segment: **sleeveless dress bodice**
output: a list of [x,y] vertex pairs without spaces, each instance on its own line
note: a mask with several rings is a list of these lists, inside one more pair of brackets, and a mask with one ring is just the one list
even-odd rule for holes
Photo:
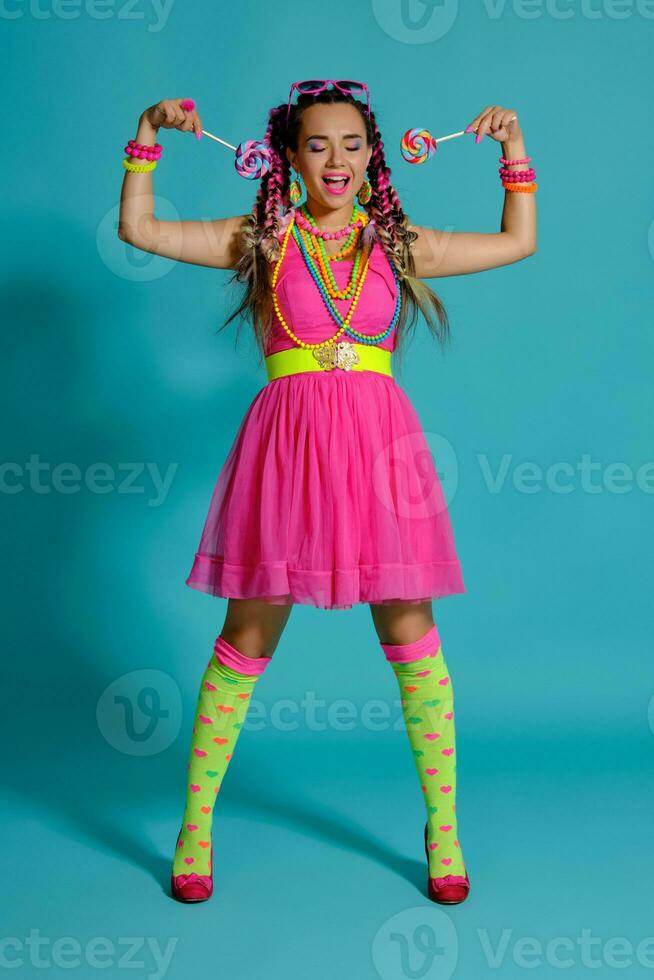
[[[329,311],[295,240],[291,234],[277,281],[276,288],[280,310],[291,330],[302,340],[308,343],[319,343],[333,336],[339,328]],[[351,323],[359,333],[373,335],[385,329],[391,321],[395,310],[397,291],[393,270],[380,242],[375,240],[370,256],[368,271]],[[271,335],[265,351],[266,356],[298,345],[289,337],[274,311]],[[329,263],[338,288],[343,289],[348,283],[354,260],[349,259]],[[376,345],[393,352],[396,344],[396,327],[383,341],[378,341]],[[352,298],[332,301],[340,314],[345,317],[352,303]],[[337,340],[357,343],[358,339],[344,332]]]

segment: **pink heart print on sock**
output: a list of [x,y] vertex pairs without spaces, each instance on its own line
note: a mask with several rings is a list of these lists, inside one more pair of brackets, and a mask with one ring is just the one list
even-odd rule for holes
[[[173,863],[173,875],[188,874],[190,864],[198,874],[212,875],[211,863],[213,807],[241,730],[244,725],[254,686],[270,659],[262,657],[255,662],[252,658],[247,658],[221,636],[216,642],[214,653],[201,679],[192,730],[191,744],[189,753],[186,804],[182,820],[184,849],[176,848]],[[213,735],[216,730],[229,731],[224,735]]]
[[[458,843],[455,808],[456,778],[454,719],[454,704],[452,682],[435,626],[416,642],[405,644],[382,644],[395,674],[401,694],[400,702],[418,773],[422,778],[420,784],[424,796],[427,813],[427,849],[430,877],[444,875],[443,867],[455,874],[465,875],[465,867]],[[434,662],[438,655],[441,659],[439,663]]]

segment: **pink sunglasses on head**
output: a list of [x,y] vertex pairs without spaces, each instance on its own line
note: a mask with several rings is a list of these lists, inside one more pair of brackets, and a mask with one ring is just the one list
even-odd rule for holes
[[365,92],[367,99],[367,108],[368,116],[370,116],[370,103],[368,86],[364,83],[350,80],[313,80],[296,81],[292,85],[289,94],[287,110],[287,123],[290,113],[291,101],[294,89],[297,89],[299,93],[312,94],[316,94],[324,90],[330,84],[345,94],[356,95]]

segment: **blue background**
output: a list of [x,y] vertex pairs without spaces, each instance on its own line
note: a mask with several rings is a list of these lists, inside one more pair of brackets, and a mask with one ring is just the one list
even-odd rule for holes
[[[174,2],[162,12],[146,2],[57,6],[15,4],[2,12],[5,105],[3,313],[3,592],[7,678],[2,733],[6,774],[2,935],[6,958],[24,963],[17,976],[41,975],[25,942],[32,929],[51,942],[72,936],[83,952],[47,974],[123,976],[121,937],[137,937],[141,976],[302,977],[463,978],[498,975],[488,948],[500,947],[502,977],[561,976],[553,955],[570,957],[574,977],[592,972],[578,945],[586,929],[603,976],[627,962],[630,976],[651,976],[654,948],[636,947],[654,932],[651,915],[652,706],[651,653],[653,144],[649,90],[654,11],[635,4],[406,3]],[[433,604],[457,703],[459,830],[473,886],[467,903],[450,909],[428,903],[422,833],[425,806],[404,730],[364,724],[361,710],[380,699],[397,715],[396,682],[380,650],[367,605],[335,613],[297,605],[257,694],[265,722],[246,725],[215,813],[216,893],[204,906],[179,906],[166,892],[182,804],[188,743],[199,680],[223,621],[227,602],[185,587],[214,483],[244,412],[266,379],[247,330],[214,333],[238,299],[228,271],[194,267],[141,253],[116,239],[122,149],[144,108],[163,98],[196,98],[205,128],[233,143],[263,136],[269,107],[286,100],[291,80],[326,75],[367,81],[398,194],[412,222],[460,231],[499,231],[502,203],[495,142],[454,139],[422,168],[403,163],[398,139],[412,125],[443,135],[462,128],[489,103],[516,109],[538,174],[538,252],[522,263],[478,274],[430,281],[450,312],[454,343],[443,357],[420,320],[402,378],[438,457],[468,592]],[[162,130],[165,152],[155,175],[156,213],[163,219],[220,217],[249,211],[257,185],[236,176],[231,152],[206,139]],[[312,694],[334,712],[340,698],[352,703],[355,724],[313,723],[300,702]],[[146,469],[125,487],[126,465],[148,463],[173,477],[161,500]],[[115,944],[104,971],[84,958],[94,936]],[[157,974],[148,942],[173,948],[167,969]],[[105,493],[84,483],[97,463],[109,464]],[[558,463],[571,466],[566,493],[547,483]],[[541,468],[528,493],[516,475],[526,462]],[[586,455],[596,466],[590,488],[577,470]],[[40,491],[28,474],[29,461],[42,463]],[[296,724],[274,720],[288,698]],[[66,485],[55,468],[75,465]],[[546,951],[561,936],[569,948]]]

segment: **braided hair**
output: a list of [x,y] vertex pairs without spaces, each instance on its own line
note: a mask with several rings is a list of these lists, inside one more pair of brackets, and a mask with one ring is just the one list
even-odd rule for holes
[[263,177],[251,212],[241,226],[240,253],[232,281],[246,284],[245,294],[240,304],[218,330],[222,329],[242,313],[250,316],[260,353],[265,351],[272,327],[274,310],[271,290],[272,266],[280,257],[281,249],[279,238],[288,225],[292,205],[289,197],[291,170],[285,148],[297,151],[302,114],[305,109],[318,103],[350,103],[360,113],[365,127],[367,144],[373,147],[366,173],[373,192],[364,208],[370,220],[360,236],[365,260],[376,239],[396,267],[402,299],[396,330],[395,359],[401,353],[404,337],[415,323],[418,309],[422,312],[430,331],[442,345],[449,339],[449,322],[444,306],[434,291],[415,275],[415,263],[409,246],[418,236],[408,228],[409,222],[390,179],[391,171],[386,162],[381,134],[373,112],[368,116],[365,106],[352,96],[330,88],[315,95],[302,93],[291,107],[287,126],[287,104],[281,104],[271,109],[264,139],[270,154],[270,168]]

